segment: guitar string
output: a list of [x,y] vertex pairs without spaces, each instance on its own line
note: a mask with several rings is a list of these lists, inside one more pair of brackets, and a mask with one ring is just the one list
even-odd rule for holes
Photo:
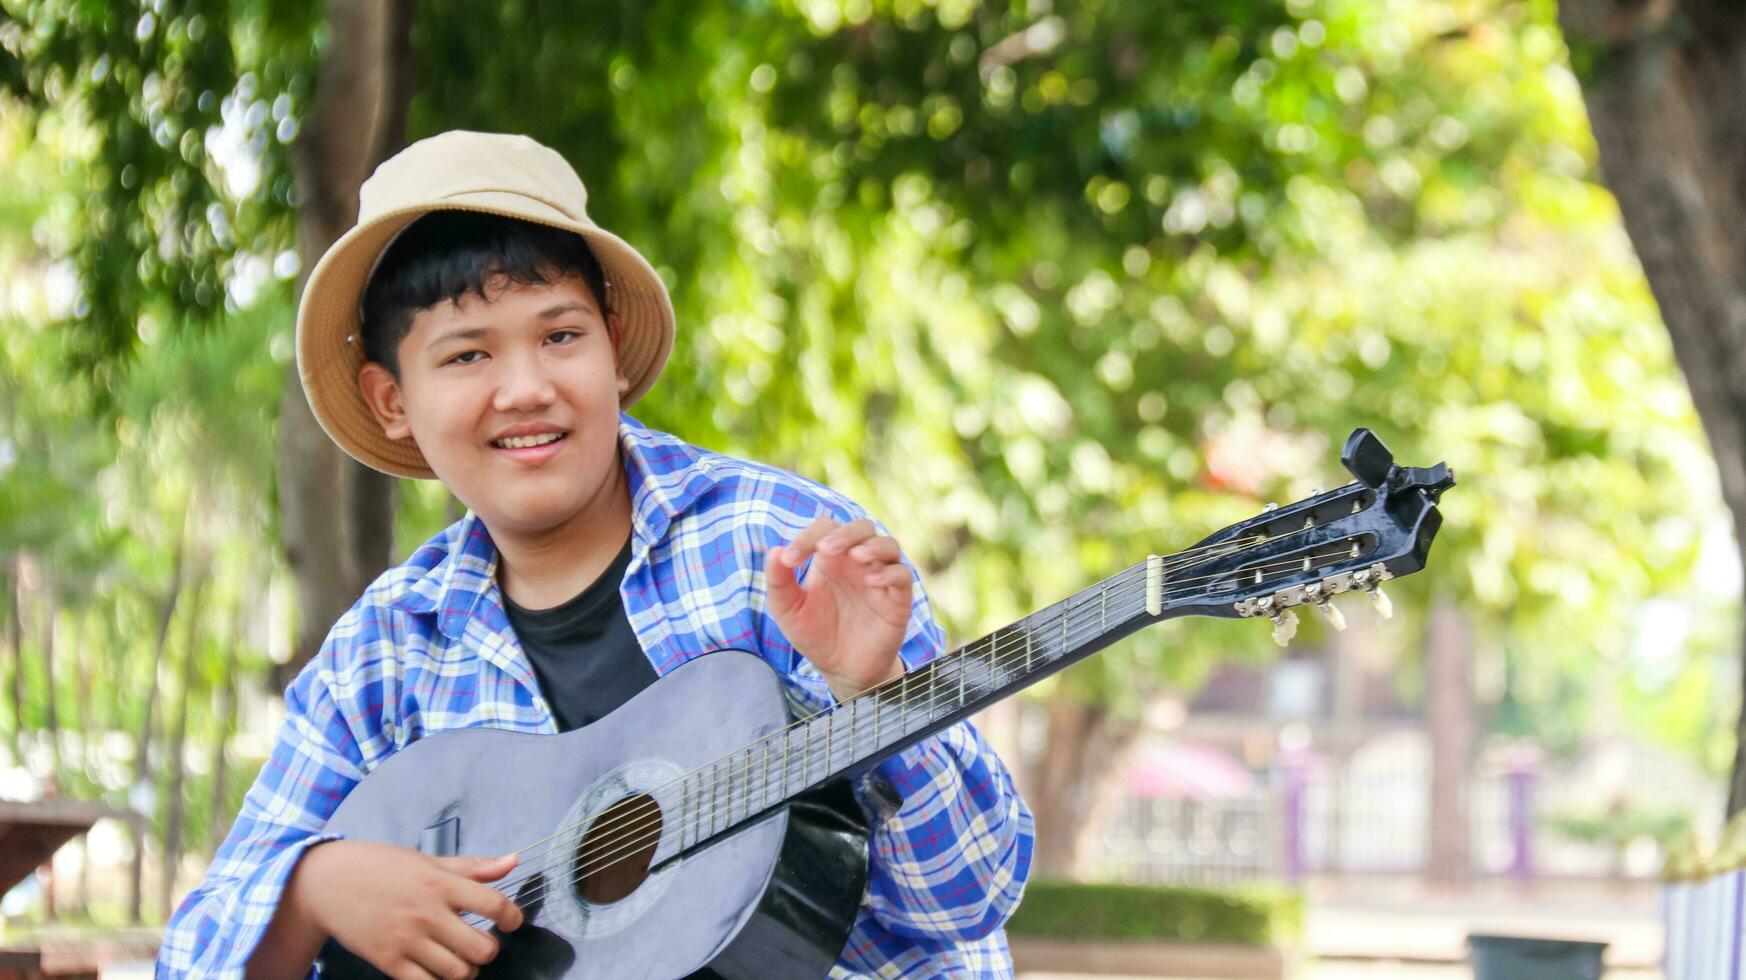
[[[683,815],[679,823],[682,832],[685,824],[701,825],[707,817],[711,836],[716,832],[713,825],[716,817],[723,813],[732,814],[743,807],[748,808],[747,817],[753,812],[749,808],[751,804],[753,788],[750,784],[736,785],[731,781],[735,769],[729,769],[726,774],[730,780],[725,786],[728,800],[711,811],[701,811],[691,814],[685,814],[683,804],[679,810]],[[661,821],[658,794],[689,777],[684,777],[649,791],[647,795],[656,805],[652,818],[639,825],[626,825],[640,817],[650,816],[647,804],[622,815],[612,823],[621,824],[616,828],[610,823],[601,829],[611,829],[620,831],[618,837],[597,843],[597,847],[604,848],[628,839],[639,832],[659,825]],[[1125,599],[1149,584],[1141,581],[1131,586],[1119,586],[1107,585],[1101,593],[1094,593],[1081,600],[1081,608],[1054,615],[1037,623],[1034,627],[1042,629],[1061,621],[1063,616],[1071,615],[1076,617],[1095,612],[1102,615],[1107,613],[1107,603],[1109,598]],[[574,870],[576,875],[584,875],[621,860],[626,854],[648,842],[646,834],[643,838],[613,852],[597,857],[591,866],[586,863]],[[693,773],[719,767],[720,762],[745,757],[747,761],[745,770],[749,778],[755,770],[750,758],[761,742],[772,742],[775,735],[785,735],[785,732],[778,732],[743,747],[714,763],[701,767]],[[995,655],[988,659],[990,681],[995,675],[996,669],[1004,663],[1010,663],[1017,656],[1005,657],[1000,655],[1000,646],[998,642],[978,654],[979,659],[986,658],[990,653]],[[931,713],[945,700],[953,696],[943,685],[935,683],[930,691],[925,689],[917,694],[930,700],[927,710]],[[902,701],[874,708],[875,713],[892,709],[901,712],[909,707],[912,700],[920,700],[910,696],[906,689]],[[1279,567],[1299,567],[1302,556],[1270,565],[1256,566],[1242,570],[1246,573]],[[762,790],[767,790],[777,777],[770,771],[768,752],[762,771]],[[855,712],[850,721],[850,730],[844,737],[851,740],[861,738],[863,733],[858,732],[859,713]],[[782,786],[786,788],[792,756],[791,752],[785,754],[784,770],[782,776]],[[529,851],[528,858],[539,858],[541,862],[550,855],[553,844],[537,852]],[[523,884],[543,871],[532,871],[516,881],[500,883],[505,886]],[[1105,582],[1113,583],[1120,578],[1144,567],[1141,563],[1111,577]],[[802,746],[803,765],[810,767],[812,745],[817,742]],[[1084,607],[1095,599],[1103,599],[1103,605],[1095,610]],[[579,823],[561,830],[552,836],[566,836],[567,832],[581,827]],[[835,751],[826,742],[828,755],[822,760],[828,766]],[[1175,598],[1193,591],[1172,593],[1166,597]],[[827,735],[835,735],[834,721],[826,724],[831,728]],[[1182,584],[1203,579],[1179,580],[1171,584]],[[900,685],[903,679],[899,677],[890,683],[894,686]],[[969,653],[968,645],[955,653]],[[1215,578],[1234,573],[1227,572],[1208,577]],[[807,717],[809,720],[827,712],[820,712]],[[967,684],[961,683],[960,688],[967,688]],[[1084,639],[1083,632],[1076,639]],[[568,844],[567,840],[559,843]]]
[[[699,773],[720,768],[722,764],[746,758],[746,774],[750,777],[755,769],[750,759],[760,745],[769,746],[779,738],[788,738],[793,730],[806,724],[823,714],[834,712],[862,697],[866,697],[874,692],[868,691],[828,711],[817,712],[704,765],[698,767],[685,775],[649,791],[646,795],[658,805],[652,819],[639,826],[629,823],[648,813],[648,806],[642,806],[620,816],[600,829],[619,830],[619,836],[597,844],[598,847],[608,847],[660,822],[659,794]],[[724,787],[727,792],[727,800],[712,811],[700,811],[685,816],[697,825],[707,818],[713,835],[713,826],[716,816],[723,812],[731,813],[743,805],[749,804],[751,789],[749,785],[742,787],[735,785],[732,779],[736,766],[726,771],[729,781],[724,785],[718,776],[715,785]],[[1149,583],[1142,581],[1130,587],[1115,586],[1116,580],[1145,567],[1146,563],[1141,562],[1105,580],[1106,584],[1101,592],[1085,594],[1079,600],[1082,606],[1100,598],[1106,611],[1108,600],[1113,597],[1120,599],[1129,597],[1138,589],[1144,589]],[[555,833],[517,853],[518,857],[524,856],[531,861],[537,858],[541,862],[550,855],[551,849],[561,844],[570,844],[569,840],[555,841],[559,837],[567,837],[568,832],[581,827],[580,823],[558,829]],[[991,670],[1003,660],[1000,654],[1000,643],[1007,638],[1000,636],[998,631],[962,647],[951,654],[954,658],[967,657],[975,644],[991,638],[995,641],[986,650],[975,651],[977,658],[986,658],[992,653]],[[899,711],[906,709],[914,698],[908,693],[904,678],[915,676],[913,672],[888,683],[893,687],[899,687],[904,690],[903,699],[897,703],[874,708],[876,712],[894,707]],[[1274,563],[1254,566],[1240,571],[1245,575],[1260,571],[1265,571],[1286,567],[1298,567],[1302,560],[1302,555]],[[1227,571],[1212,575],[1170,581],[1162,584],[1169,586],[1176,586],[1234,575],[1237,571]],[[1072,611],[1052,615],[1031,625],[1032,632],[1051,626],[1061,621],[1061,616],[1079,613]],[[621,859],[628,851],[622,849],[600,857],[596,866],[604,867]],[[500,883],[497,887],[519,886],[542,872],[531,871],[518,879]],[[856,730],[859,716],[858,710],[850,722],[850,729],[845,738],[852,739],[860,737]],[[811,744],[802,747],[802,761],[804,766],[810,766]],[[763,773],[766,788],[772,778],[769,768],[769,758],[767,750]],[[1168,593],[1163,598],[1178,598],[1194,590]],[[835,732],[834,721],[828,723],[827,741]],[[935,697],[928,707],[929,711],[935,710],[941,700]],[[577,870],[576,874],[587,874],[590,869],[585,866]],[[784,758],[792,760],[792,746],[789,746]],[[543,848],[533,850],[546,841],[553,841]],[[932,663],[954,663],[940,658]],[[643,840],[631,845],[633,849],[647,841]],[[930,695],[931,691],[916,692],[925,697]],[[1281,535],[1271,540],[1279,540],[1287,535]],[[873,690],[882,691],[887,687],[882,686]],[[735,793],[736,789],[744,789],[744,793]],[[1066,605],[1071,598],[1060,603]],[[841,714],[851,714],[848,710]]]
[[[1261,541],[1277,541],[1299,533],[1306,529],[1299,529],[1269,538],[1263,534],[1217,542],[1206,546],[1193,548],[1161,558],[1167,564],[1163,570],[1166,575],[1172,570],[1170,563],[1178,567],[1200,561],[1227,556]],[[735,758],[764,741],[773,741],[778,737],[784,737],[830,709],[824,709],[796,720],[760,739],[700,765],[649,792],[651,796]],[[513,852],[524,857],[538,853],[533,850],[547,844],[575,829],[573,825],[564,827]],[[995,632],[968,643],[931,662],[937,662],[967,650],[974,644],[999,633]],[[883,687],[866,691],[834,707],[841,708],[861,697],[867,697]],[[1146,564],[1141,562],[1109,577],[1106,582]],[[903,682],[901,677],[888,682],[894,685]],[[501,882],[502,887],[511,882]]]
[[[616,840],[622,840],[639,831],[653,831],[610,854],[601,856],[590,862],[585,862],[571,871],[571,880],[588,875],[622,860],[637,849],[652,842],[658,844],[662,836],[659,829],[661,822],[658,806],[653,814],[654,819],[644,823],[639,827],[630,828]],[[730,801],[709,815],[712,823],[715,816],[725,812],[732,818],[739,809],[745,809],[745,816],[737,819],[742,820],[750,819],[754,814],[762,811],[752,809],[753,797],[750,784],[738,788],[745,791],[736,795],[731,791],[736,787],[728,786]],[[551,877],[542,870],[536,870],[520,879],[520,883],[524,884],[536,877],[545,878],[526,896],[517,895],[513,896],[519,904],[530,905],[540,899],[552,885]],[[1003,662],[1008,664],[1019,658],[1015,655],[988,661],[987,677],[991,686],[998,676],[998,667]],[[927,709],[930,714],[947,700],[953,700],[954,696],[939,686],[934,693],[945,693],[947,697],[932,697]],[[856,730],[860,725],[858,718],[852,718],[849,738],[864,739],[865,732],[857,734]],[[793,771],[786,765],[780,778],[781,788],[785,791]],[[767,790],[777,779],[766,768],[763,781],[763,788]],[[640,816],[647,815],[649,808],[644,806],[625,816],[633,820]],[[1079,619],[1083,615],[1103,610],[1080,609],[1067,614]],[[821,760],[827,767],[836,753],[833,749]],[[679,826],[682,840],[686,820],[680,819]],[[1130,588],[1124,590],[1130,597],[1138,590]],[[1082,640],[1088,633],[1080,632],[1077,637]],[[865,742],[858,742],[855,747],[860,748]],[[895,706],[902,709],[907,704],[900,704]],[[877,748],[879,743],[875,741],[872,747]],[[810,745],[809,744],[807,754],[810,759]],[[660,790],[651,791],[651,797]],[[1054,617],[1052,621],[1059,621],[1060,617]],[[480,924],[488,924],[490,920],[485,920]],[[904,735],[912,730],[905,728]],[[1098,629],[1089,631],[1096,634]],[[601,847],[611,846],[602,843]],[[715,833],[712,826],[710,833]],[[733,799],[737,795],[739,800]]]
[[[636,849],[653,841],[658,843],[662,835],[659,831],[660,822],[660,809],[656,807],[653,821],[646,822],[640,827],[630,828],[616,840],[621,840],[640,830],[655,829],[653,835],[645,834],[641,841],[636,841],[627,847],[622,847],[616,852],[601,856],[591,863],[585,862],[573,870],[571,878],[581,877],[618,862]],[[738,788],[744,791],[736,795],[733,791],[736,787],[728,784],[729,798],[727,803],[708,815],[711,819],[711,836],[716,832],[713,828],[714,817],[724,812],[732,818],[738,810],[745,808],[745,816],[737,819],[735,823],[749,818],[763,810],[753,808],[753,788],[749,783]],[[927,709],[931,721],[932,712],[947,700],[954,700],[962,695],[955,696],[945,689],[944,685],[936,685],[931,694],[944,696],[931,696]],[[998,668],[1003,661],[1008,664],[1017,659],[1017,655],[1000,657],[988,661],[987,676],[988,682],[993,685],[998,675]],[[531,903],[539,899],[550,885],[549,880],[541,883],[530,896],[517,896],[518,902]],[[851,719],[850,730],[845,737],[851,739],[864,740],[865,733],[859,732],[860,722],[858,716]],[[767,762],[763,774],[761,791],[767,791],[777,781],[777,777],[770,771]],[[780,778],[780,788],[784,793],[792,777],[792,769],[786,761]],[[1085,609],[1073,610],[1065,614],[1077,618],[1093,612],[1104,613],[1108,607],[1104,607],[1097,610]],[[623,819],[634,819],[648,813],[650,807],[644,806],[637,811],[624,815]],[[834,749],[827,749],[827,753],[821,761],[828,767],[835,755]],[[544,871],[534,871],[520,880],[523,884],[534,877],[545,875]],[[687,819],[682,818],[678,823],[680,836],[682,840]],[[901,711],[909,705],[907,701],[883,707],[889,708],[894,707]],[[906,726],[898,737],[900,738],[914,730]],[[871,748],[877,748],[881,744],[876,736]],[[1132,595],[1137,589],[1125,588],[1126,595]],[[810,759],[811,754],[809,745],[805,747],[805,755]],[[650,792],[651,799],[665,786]],[[1059,615],[1046,622],[1057,622],[1062,619]],[[855,748],[862,748],[863,742],[859,741],[853,744]],[[1081,632],[1077,638],[1082,639],[1088,634]],[[748,761],[748,776],[752,772]],[[602,847],[610,846],[610,843],[598,845]],[[1069,646],[1064,651],[1069,651],[1073,648]],[[762,794],[758,798],[762,803]],[[773,799],[771,803],[780,801]]]
[[[833,710],[841,709],[862,697],[866,697],[886,688],[882,686],[865,692],[837,705],[832,709],[826,709],[798,719],[779,729],[748,744],[701,765],[661,786],[651,790],[646,795],[652,797],[683,782],[700,773],[717,768],[755,750],[760,744],[773,743],[779,738],[788,738],[793,731],[806,725],[819,716]],[[1169,556],[1163,556],[1161,560],[1178,568],[1211,558],[1225,557],[1248,547],[1254,542],[1267,540],[1276,541],[1301,533],[1306,528],[1300,528],[1271,538],[1261,535],[1233,539],[1195,548]],[[531,843],[515,853],[520,857],[549,857],[550,848],[570,842],[557,840],[581,825],[576,824],[560,828],[546,837]],[[976,644],[993,637],[998,642],[999,630],[965,645],[929,663],[937,663],[967,652]],[[1105,579],[1106,584],[1145,566],[1147,562],[1141,562]],[[508,887],[532,878],[537,872],[530,872],[521,879],[498,883],[499,887]],[[905,678],[899,677],[888,683],[893,686],[902,684]],[[1186,583],[1202,579],[1182,579],[1168,584]],[[1171,568],[1166,566],[1162,571],[1167,575]],[[710,817],[713,824],[714,813],[704,814]],[[723,806],[729,807],[733,805],[731,800]],[[1205,578],[1217,578],[1221,575],[1212,575]],[[907,706],[907,697],[901,706]],[[634,827],[626,833],[635,833]],[[1235,574],[1229,572],[1220,574]]]
[[[645,820],[641,825],[612,828],[621,831],[617,837],[598,843],[596,847],[605,848],[629,840],[615,851],[594,857],[591,863],[585,863],[573,870],[573,876],[580,877],[616,863],[638,848],[647,844],[652,840],[658,842],[661,836],[658,830],[651,836],[647,833],[639,840],[630,840],[635,834],[661,826],[658,794],[689,777],[682,777],[645,794],[656,804],[651,819]],[[682,836],[686,824],[696,827],[701,825],[707,817],[711,836],[716,832],[713,828],[715,818],[724,813],[731,815],[742,808],[747,810],[747,819],[755,812],[752,808],[754,787],[748,783],[737,787],[731,782],[726,785],[729,800],[712,811],[685,814],[682,805],[679,811],[682,815],[678,824]],[[1061,621],[1064,616],[1080,617],[1093,614],[1101,616],[1107,614],[1107,602],[1109,598],[1125,599],[1145,589],[1149,583],[1143,582],[1114,587],[1108,586],[1100,593],[1095,593],[1082,599],[1080,608],[1066,611],[1034,625],[1038,627],[1046,627]],[[930,701],[925,710],[931,715],[941,704],[961,696],[967,685],[960,683],[960,693],[955,695],[943,684],[935,683],[931,688],[918,692],[919,697],[912,698],[907,690],[902,701],[875,706],[874,713],[895,710],[900,713],[910,707],[912,700],[918,701],[924,696]],[[791,765],[792,755],[785,755],[783,770],[780,775],[772,773],[767,759],[761,772],[762,779],[758,799],[762,801],[762,793],[769,790],[779,779],[781,789],[785,790],[792,776]],[[988,650],[979,652],[977,659],[984,659],[987,664],[988,679],[992,682],[997,675],[999,668],[1017,659],[1017,655],[1005,656],[1000,653],[1000,645],[997,641]],[[717,766],[721,762],[754,752],[761,742],[772,741],[774,735],[781,735],[785,732],[777,732],[724,757],[716,762],[700,767],[694,773]],[[1301,557],[1271,565],[1255,566],[1242,571],[1246,573],[1279,567],[1301,567]],[[649,805],[642,805],[620,816],[620,821],[630,822],[649,815]],[[510,885],[522,885],[534,877],[544,875],[544,871],[532,871],[518,879],[493,885],[499,890]],[[852,740],[864,739],[866,733],[855,730],[859,727],[859,714],[855,713],[850,722],[850,729],[845,738]],[[550,845],[537,852],[529,852],[529,858],[538,857],[540,861],[531,863],[542,864],[555,845]],[[1106,580],[1110,583],[1145,567],[1145,563],[1140,563]],[[809,763],[812,756],[812,748],[817,742],[802,746],[803,764]],[[576,829],[583,825],[579,823],[559,831],[552,837],[567,836],[568,831]],[[827,744],[828,755],[821,760],[827,767],[836,752]],[[1095,609],[1085,607],[1100,598],[1104,604]],[[1168,593],[1167,598],[1177,598],[1189,592]],[[876,732],[872,748],[879,748],[880,741]],[[528,901],[532,901],[545,891],[543,886]],[[1082,631],[1073,639],[1084,639],[1088,633]],[[1168,584],[1179,585],[1195,580],[1180,580]],[[891,681],[892,686],[900,685],[902,677]],[[747,773],[751,774],[753,770],[748,757]],[[861,747],[861,742],[850,742],[856,749]],[[1235,573],[1227,572],[1209,578],[1216,578]],[[826,712],[820,712],[810,716],[804,722]],[[864,692],[844,705],[865,696]],[[968,653],[968,647],[956,652]],[[1064,649],[1063,653],[1071,649],[1071,645]],[[569,844],[567,840],[556,843]],[[1090,633],[1100,632],[1091,629]]]

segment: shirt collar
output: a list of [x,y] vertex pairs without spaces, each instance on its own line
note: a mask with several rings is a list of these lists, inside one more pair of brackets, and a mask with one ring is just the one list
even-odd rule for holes
[[713,461],[708,454],[672,435],[648,428],[622,412],[619,439],[632,501],[633,533],[640,545],[634,550],[640,553],[652,547],[662,539],[672,521],[691,507],[702,496],[716,485],[719,479]]
[[[633,568],[662,539],[672,522],[719,482],[714,464],[706,453],[669,434],[648,428],[627,414],[621,413],[618,436],[631,497],[633,536]],[[471,509],[461,520],[446,530],[437,548],[444,554],[420,576],[408,582],[393,604],[413,614],[436,614],[438,629],[452,641],[463,636],[468,622],[486,611],[478,608],[484,599],[497,611],[490,619],[508,621],[502,614],[495,576],[498,554],[487,528]]]

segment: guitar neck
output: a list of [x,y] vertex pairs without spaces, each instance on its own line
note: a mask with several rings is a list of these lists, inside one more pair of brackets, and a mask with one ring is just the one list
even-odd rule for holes
[[1160,618],[1164,560],[1154,557],[994,632],[966,644],[886,684],[791,725],[687,776],[681,798],[690,822],[685,833],[688,844],[707,839],[831,780],[859,775],[904,748],[1132,634]]

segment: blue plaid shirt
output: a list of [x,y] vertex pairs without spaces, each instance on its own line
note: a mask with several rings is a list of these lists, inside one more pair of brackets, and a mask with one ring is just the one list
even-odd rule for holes
[[[238,977],[266,929],[296,861],[309,845],[326,839],[322,825],[355,784],[394,752],[428,733],[474,726],[553,734],[556,723],[507,619],[496,577],[497,553],[482,521],[470,513],[378,579],[334,626],[318,654],[286,691],[287,716],[276,743],[204,879],[175,911],[159,955],[158,976]],[[712,650],[743,649],[757,653],[788,679],[791,701],[803,714],[834,702],[819,673],[791,647],[766,611],[765,552],[791,540],[822,511],[841,523],[867,515],[856,504],[824,486],[782,471],[699,449],[623,415],[619,436],[632,499],[632,557],[620,589],[630,623],[658,675]],[[970,724],[963,722],[882,762],[875,772],[891,782],[897,800],[875,814],[869,883],[857,921],[832,977],[1005,977],[1012,972],[1002,924],[1020,899],[1033,848],[1032,821],[1005,768]],[[911,669],[942,652],[944,637],[918,579],[901,658]]]

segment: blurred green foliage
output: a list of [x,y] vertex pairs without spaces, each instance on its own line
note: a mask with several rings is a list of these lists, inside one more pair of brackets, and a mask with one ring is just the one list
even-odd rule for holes
[[[1711,463],[1645,284],[1605,189],[1550,0],[1189,0],[1167,6],[1114,0],[775,0],[717,5],[504,0],[489,11],[450,0],[417,6],[412,139],[455,126],[526,132],[565,153],[588,182],[592,215],[648,254],[672,289],[681,329],[672,363],[638,416],[707,446],[788,466],[854,495],[888,523],[920,566],[956,642],[968,639],[1155,552],[1170,553],[1262,506],[1346,481],[1334,457],[1352,426],[1372,426],[1407,464],[1448,460],[1460,477],[1427,573],[1402,582],[1384,639],[1407,687],[1428,598],[1453,596],[1474,620],[1483,670],[1507,678],[1496,726],[1570,746],[1598,725],[1633,724],[1709,752],[1732,697],[1706,684],[1732,641],[1713,622],[1644,663],[1627,626],[1639,601],[1712,592],[1695,574],[1700,542],[1720,524]],[[224,739],[227,723],[205,706],[230,673],[258,677],[289,632],[274,526],[272,428],[290,345],[296,263],[291,152],[327,40],[318,4],[157,0],[136,11],[79,0],[7,0],[0,30],[0,263],[19,286],[0,299],[0,553],[31,555],[53,592],[25,590],[23,656],[4,662],[0,724],[22,753],[48,722],[42,622],[109,658],[93,676],[103,731],[137,732],[150,691],[179,694],[155,639],[174,570],[209,584],[196,635],[192,740]],[[1170,622],[1042,685],[1035,696],[1096,699],[1132,713],[1162,685],[1191,686],[1214,663],[1275,653],[1255,623]],[[442,488],[422,483],[402,494],[401,552],[455,516]],[[1679,710],[1612,717],[1599,689],[1677,692]],[[84,767],[93,793],[124,798],[131,776]],[[181,643],[185,603],[167,634]]]
[[1302,895],[1285,889],[1261,886],[1222,888],[1150,885],[1098,884],[1040,880],[1028,883],[1023,902],[1006,925],[1010,936],[1084,940],[1099,939],[1173,941],[1251,945],[1292,945],[1302,933]]

